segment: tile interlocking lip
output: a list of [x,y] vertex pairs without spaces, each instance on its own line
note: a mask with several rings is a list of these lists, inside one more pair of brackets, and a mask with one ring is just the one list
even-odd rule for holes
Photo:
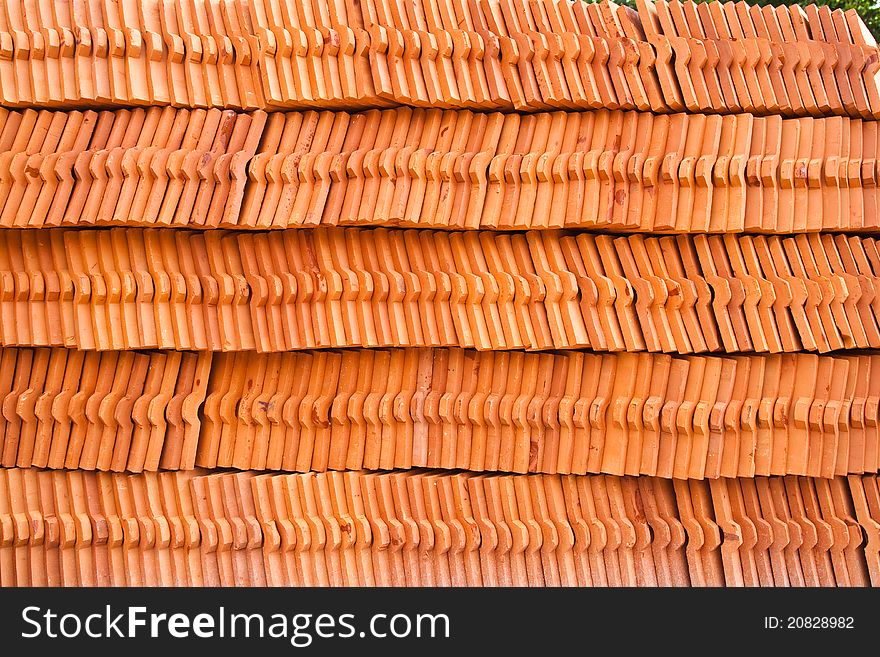
[[879,577],[877,535],[880,493],[876,474],[825,479],[789,476],[673,482],[649,477],[454,474],[421,470],[389,473],[354,472],[294,475],[196,472],[120,474],[0,469],[0,576],[3,586],[730,586],[877,586]]
[[83,0],[68,7],[42,1],[9,8],[0,17],[0,35],[4,35],[0,69],[4,106],[89,107],[162,105],[243,109],[388,107],[402,105],[489,110],[581,110],[601,107],[660,112],[758,113],[816,117],[831,114],[867,118],[880,116],[877,43],[855,12],[814,6],[752,9],[735,3],[638,2],[638,11],[606,1],[585,5],[567,0],[547,0],[535,5],[520,0],[416,2],[335,2],[319,6],[300,0],[296,10],[277,0],[184,0],[176,4],[130,1]]

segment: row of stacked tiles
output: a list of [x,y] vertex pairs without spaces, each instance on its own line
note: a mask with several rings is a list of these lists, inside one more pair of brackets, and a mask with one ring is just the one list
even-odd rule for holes
[[880,584],[880,490],[876,476],[823,479],[784,477],[681,482],[642,477],[582,476],[497,476],[418,472],[381,474],[362,472],[296,475],[210,474],[115,475],[0,469],[0,586],[15,586],[792,586],[863,586]]
[[121,228],[105,230],[0,231],[0,343],[4,346],[64,346],[90,350],[166,348],[218,351],[254,350],[265,352],[321,347],[462,346],[481,350],[589,348],[596,351],[710,352],[786,352],[880,347],[880,257],[875,239],[837,234],[801,234],[791,238],[735,236],[620,237],[552,232],[506,233],[344,228],[325,228],[254,233]]
[[558,112],[528,115],[406,108],[356,113],[321,111],[240,114],[218,110],[154,108],[110,111],[0,111],[0,226],[20,228],[63,226],[174,226],[272,229],[324,225],[429,227],[443,229],[505,229],[587,228],[632,232],[750,232],[783,233],[878,228],[878,123],[842,117],[783,119],[779,116],[656,114],[620,111]]
[[69,2],[7,2],[0,14],[2,104],[10,106],[165,105],[251,109],[263,107],[371,107],[397,105],[524,110],[610,108],[674,111],[783,113],[792,116],[839,114],[867,118],[880,116],[877,44],[855,11],[829,10],[827,6],[749,7],[742,2],[638,2],[638,12],[611,2],[448,0],[380,0],[319,2],[314,0],[185,0],[169,3],[152,0],[77,0]]
[[413,349],[219,354],[183,352],[86,352],[63,349],[6,348],[0,355],[2,465],[122,471],[227,467],[258,470],[314,471],[427,467],[479,471],[629,474],[685,479],[794,474],[822,477],[880,471],[880,426],[878,420],[880,357],[868,355],[833,357],[807,355],[716,357],[618,354],[483,352],[455,349]]

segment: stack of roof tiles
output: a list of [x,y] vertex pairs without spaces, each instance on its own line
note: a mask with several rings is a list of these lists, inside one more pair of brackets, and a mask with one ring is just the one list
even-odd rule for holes
[[880,354],[880,129],[880,50],[857,14],[823,7],[759,7],[740,2],[638,1],[638,9],[576,0],[37,0],[0,6],[0,287],[0,585],[459,586],[880,586]]

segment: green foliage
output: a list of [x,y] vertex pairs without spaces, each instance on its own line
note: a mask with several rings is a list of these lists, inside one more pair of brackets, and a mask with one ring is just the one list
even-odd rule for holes
[[758,2],[752,4],[769,5],[790,5],[799,4],[804,6],[809,4],[826,5],[833,9],[855,9],[876,38],[880,38],[880,4],[872,0],[814,0],[810,2],[798,2],[791,0],[758,0]]
[[[792,0],[747,0],[750,4],[769,5],[790,5],[799,4],[805,6],[809,4],[826,5],[834,9],[855,9],[859,14],[876,39],[880,40],[880,3],[874,0],[806,0],[802,1]],[[635,8],[635,0],[617,0],[618,4],[623,4]],[[703,0],[695,0],[699,2]]]

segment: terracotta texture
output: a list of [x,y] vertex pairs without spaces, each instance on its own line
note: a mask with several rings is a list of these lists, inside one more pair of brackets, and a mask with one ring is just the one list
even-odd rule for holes
[[0,274],[0,586],[880,586],[880,252],[877,245],[878,45],[856,13],[817,6],[753,6],[743,2],[637,1],[636,8],[562,0],[28,0],[0,6]]

